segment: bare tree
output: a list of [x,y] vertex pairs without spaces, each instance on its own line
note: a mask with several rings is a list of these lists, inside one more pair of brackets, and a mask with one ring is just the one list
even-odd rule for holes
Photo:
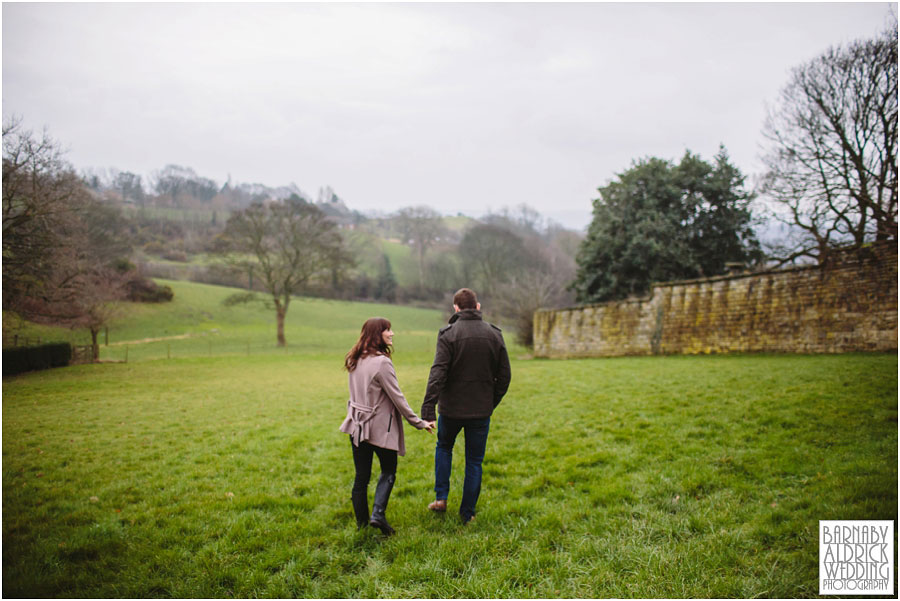
[[58,143],[45,131],[39,136],[23,128],[19,117],[4,121],[2,133],[3,141],[2,195],[3,307],[8,308],[18,300],[41,289],[49,276],[53,266],[54,251],[61,244],[59,228],[61,223],[67,219],[73,207],[87,197],[87,192],[77,176],[65,162]]
[[124,269],[114,267],[116,262],[129,254],[130,249],[121,234],[122,223],[118,212],[97,202],[71,167],[63,159],[59,144],[44,131],[40,136],[22,128],[21,119],[13,118],[3,122],[3,308],[11,310],[32,321],[75,328],[86,327],[92,334],[94,360],[98,358],[97,334],[112,316],[115,309],[114,302],[124,295]]
[[491,224],[478,224],[467,230],[459,247],[459,254],[462,259],[465,278],[473,281],[486,297],[493,297],[494,293],[500,285],[509,281],[526,270],[540,268],[538,258],[526,245],[522,238],[505,227]]
[[[7,306],[22,316],[34,322],[67,327],[72,329],[85,328],[90,332],[92,343],[92,360],[99,360],[98,334],[118,313],[117,301],[126,298],[127,286],[133,267],[126,259],[131,250],[124,237],[124,223],[118,210],[104,205],[88,195],[78,194],[67,199],[65,210],[60,210],[49,225],[50,231],[44,234],[54,242],[45,249],[41,269],[30,271],[30,277],[39,278],[34,285],[18,288]],[[17,284],[14,280],[10,285],[15,288]]]
[[191,199],[197,202],[208,203],[215,197],[219,189],[216,183],[211,179],[199,176],[193,168],[176,165],[168,165],[154,174],[152,186],[159,198],[167,197],[172,206],[180,206],[191,203]]
[[515,326],[518,341],[525,346],[533,346],[533,316],[538,309],[554,307],[562,304],[559,300],[572,295],[566,291],[567,281],[562,281],[552,273],[544,271],[529,271],[513,277],[511,280],[499,286],[495,301],[497,310],[503,317],[512,321]]
[[114,188],[118,191],[121,196],[123,201],[133,201],[138,203],[143,206],[145,196],[140,175],[137,175],[131,172],[118,172],[113,181]]
[[569,284],[575,276],[576,264],[572,256],[553,246],[541,245],[537,239],[526,240],[527,255],[531,257],[530,268],[517,271],[506,281],[498,286],[494,301],[500,314],[514,324],[519,342],[526,346],[533,346],[533,316],[538,309],[566,306],[574,303],[574,293],[567,288]]
[[536,209],[522,202],[514,208],[504,207],[497,213],[489,213],[481,220],[485,223],[502,227],[522,236],[528,236],[537,235],[541,233],[545,226],[545,219]]
[[763,159],[767,169],[761,190],[776,202],[775,218],[789,225],[800,234],[773,251],[782,263],[806,256],[823,261],[834,247],[859,247],[871,240],[897,240],[897,84],[897,22],[876,39],[855,42],[846,47],[831,48],[815,59],[795,69],[788,84],[781,93],[779,106],[769,113],[763,132],[771,147]]
[[402,208],[397,214],[397,221],[404,242],[412,245],[417,257],[419,272],[419,286],[422,290],[425,285],[425,259],[427,251],[436,243],[444,231],[444,227],[440,214],[433,209],[425,206]]
[[99,332],[114,318],[119,315],[119,302],[127,296],[127,274],[111,265],[100,263],[94,258],[73,251],[71,247],[59,250],[53,271],[48,278],[42,294],[25,297],[16,307],[17,311],[36,323],[43,323],[68,327],[72,329],[84,328],[90,332],[92,344],[92,361],[99,360]]
[[350,261],[336,226],[316,207],[295,196],[282,202],[254,203],[245,210],[232,214],[222,235],[220,250],[231,265],[253,273],[262,284],[276,313],[278,346],[285,346],[284,322],[292,297],[302,292],[309,281],[315,277],[331,278],[345,264]]

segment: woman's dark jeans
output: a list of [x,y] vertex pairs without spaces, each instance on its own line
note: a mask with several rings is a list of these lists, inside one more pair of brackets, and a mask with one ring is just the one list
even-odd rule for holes
[[355,469],[355,476],[353,488],[354,493],[366,495],[371,475],[371,471],[374,453],[378,456],[382,474],[396,474],[398,458],[397,451],[378,447],[362,440],[358,446],[353,445],[351,438],[351,444]]
[[480,492],[482,476],[482,463],[485,453],[491,418],[461,419],[451,418],[439,415],[437,425],[437,442],[435,456],[435,491],[437,500],[447,500],[452,462],[452,452],[456,438],[460,430],[464,430],[465,444],[465,473],[462,498],[459,513],[466,520],[476,514],[475,509]]

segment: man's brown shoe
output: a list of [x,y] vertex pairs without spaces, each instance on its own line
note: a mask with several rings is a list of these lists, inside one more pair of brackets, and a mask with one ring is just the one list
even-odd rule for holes
[[428,509],[437,512],[446,512],[446,500],[436,500],[428,505]]

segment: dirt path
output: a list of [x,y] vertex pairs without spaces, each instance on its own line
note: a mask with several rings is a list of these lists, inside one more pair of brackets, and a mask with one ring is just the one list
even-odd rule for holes
[[112,342],[107,346],[116,346],[133,345],[156,342],[168,340],[177,340],[186,339],[191,337],[206,336],[208,333],[202,333],[200,334],[186,334],[170,336],[150,338],[141,339],[116,342]]

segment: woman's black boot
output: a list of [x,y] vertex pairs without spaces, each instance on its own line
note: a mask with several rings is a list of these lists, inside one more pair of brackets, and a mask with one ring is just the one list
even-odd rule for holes
[[372,526],[379,528],[383,534],[388,536],[393,534],[394,530],[388,523],[385,516],[386,509],[395,480],[395,474],[388,474],[382,473],[377,483],[375,493],[373,505],[373,511],[369,523]]
[[351,498],[358,529],[360,529],[366,526],[369,520],[369,514],[367,496],[367,491],[365,490],[360,492],[353,490]]

